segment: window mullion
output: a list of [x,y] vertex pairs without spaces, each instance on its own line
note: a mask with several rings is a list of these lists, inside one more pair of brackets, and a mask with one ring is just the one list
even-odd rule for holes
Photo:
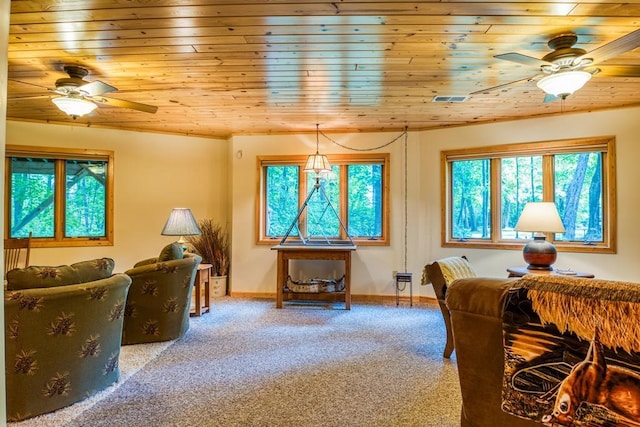
[[[303,171],[305,165],[299,165],[298,169],[299,183],[299,188],[298,193],[299,195],[298,210],[302,209],[303,204],[307,198],[309,194],[308,185],[308,180],[309,174]],[[298,221],[299,237],[305,236],[309,233],[307,232],[308,226],[308,208],[301,212],[301,214]]]
[[[543,190],[543,201],[550,202],[555,202],[555,181],[554,176],[555,172],[554,163],[554,155],[542,155],[542,168]],[[555,233],[546,233],[546,239],[551,242],[555,242]]]
[[11,185],[12,181],[12,174],[11,161],[9,157],[5,157],[5,194],[4,201],[5,199],[4,214],[4,221],[5,239],[11,237],[10,228],[11,218],[10,216],[12,211],[11,206],[13,202],[11,195],[13,194]]
[[492,158],[490,164],[490,189],[491,223],[491,242],[497,242],[501,240],[502,219],[501,218],[502,207],[501,186],[501,158]]
[[55,197],[54,210],[54,239],[57,241],[61,241],[65,239],[65,223],[66,201],[66,190],[65,167],[65,160],[57,159],[55,162],[55,192],[54,199]]
[[543,155],[542,158],[542,165],[543,171],[542,175],[543,181],[543,201],[555,202],[555,193],[554,170],[554,155]]
[[[340,174],[339,191],[340,203],[339,212],[340,220],[346,229],[348,230],[349,225],[348,222],[348,178],[348,165],[340,165]],[[339,239],[346,240],[345,230],[339,227]]]

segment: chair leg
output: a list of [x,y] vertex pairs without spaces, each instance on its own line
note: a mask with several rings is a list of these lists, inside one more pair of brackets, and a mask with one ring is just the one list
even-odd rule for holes
[[451,322],[450,317],[450,313],[444,301],[438,300],[438,303],[442,313],[445,325],[446,333],[446,343],[443,354],[443,358],[450,358],[451,355],[454,349],[454,344],[453,340]]

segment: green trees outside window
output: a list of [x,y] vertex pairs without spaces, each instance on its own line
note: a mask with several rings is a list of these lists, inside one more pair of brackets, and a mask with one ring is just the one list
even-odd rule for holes
[[8,238],[25,238],[32,232],[33,238],[54,236],[54,210],[55,176],[55,164],[47,159],[10,158],[10,219]]
[[34,246],[72,246],[112,244],[112,220],[111,216],[113,200],[113,156],[112,152],[65,149],[56,149],[39,147],[9,146],[6,151],[7,183],[5,199],[9,212],[5,233],[8,238],[26,237],[31,231]]
[[[340,225],[341,220],[350,236],[361,244],[388,244],[388,196],[385,185],[388,180],[389,154],[360,155],[329,156],[333,171],[319,180],[322,191],[316,191],[308,201],[307,207],[301,216],[301,224],[303,236],[314,237],[325,237],[333,239],[346,239]],[[260,232],[259,242],[271,243],[285,235],[307,197],[312,191],[316,183],[315,175],[302,172],[306,156],[275,156],[259,158],[260,167],[261,189],[257,221]],[[298,230],[295,226],[290,235],[299,236]],[[324,194],[332,206],[328,208]],[[333,214],[334,209],[338,216]]]
[[65,164],[66,186],[65,215],[65,237],[104,237],[106,230],[106,182],[105,178],[106,170],[106,162],[100,161],[87,161],[67,160]]
[[542,201],[555,201],[566,231],[548,237],[558,247],[578,251],[615,251],[615,162],[614,141],[612,137],[605,137],[486,147],[477,149],[449,151],[443,153],[448,181],[443,199],[447,206],[443,224],[447,231],[444,244],[448,246],[474,245],[478,247],[503,247],[532,238],[532,233],[515,232],[514,228],[527,202]]

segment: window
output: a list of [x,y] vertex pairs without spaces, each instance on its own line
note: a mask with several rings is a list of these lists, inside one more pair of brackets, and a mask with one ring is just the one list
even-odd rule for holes
[[546,236],[560,251],[589,252],[615,252],[615,143],[613,137],[602,137],[495,146],[442,152],[442,165],[446,182],[443,188],[443,204],[446,208],[442,216],[443,246],[468,246],[490,248],[520,248],[523,243],[532,238],[532,233],[515,232],[514,228],[526,203],[532,201],[555,201],[566,230],[564,233],[554,233]]
[[[257,198],[259,205],[256,218],[258,242],[271,244],[278,243],[291,227],[303,204],[307,201],[307,207],[300,216],[300,230],[293,226],[290,236],[298,236],[300,231],[303,236],[324,237],[343,240],[347,238],[340,223],[344,226],[353,240],[360,245],[389,245],[388,208],[389,154],[360,154],[356,155],[328,156],[332,166],[332,172],[318,181],[319,188],[314,192],[316,182],[315,175],[302,172],[307,156],[266,156],[258,158],[259,178],[259,194]],[[312,192],[315,193],[307,200],[307,196]],[[331,204],[326,203],[327,198]]]
[[113,151],[103,151],[81,150],[7,145],[5,163],[7,181],[5,189],[5,236],[9,238],[22,238],[32,232],[32,246],[37,247],[88,246],[113,245]]

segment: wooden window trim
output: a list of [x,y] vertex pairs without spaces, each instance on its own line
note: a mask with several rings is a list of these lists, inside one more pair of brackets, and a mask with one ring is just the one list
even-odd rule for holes
[[[275,239],[265,236],[265,220],[264,216],[266,196],[266,166],[275,166],[296,165],[300,166],[299,199],[299,207],[307,196],[306,190],[307,186],[308,174],[301,171],[309,156],[291,155],[267,155],[265,156],[257,156],[256,160],[257,170],[256,202],[254,223],[255,227],[256,245],[272,245],[280,243],[280,239]],[[358,246],[388,246],[390,242],[390,205],[390,153],[364,153],[360,154],[343,154],[327,155],[331,164],[342,166],[364,164],[379,163],[383,165],[382,188],[383,193],[382,200],[383,205],[382,214],[382,236],[377,239],[352,238]],[[347,216],[346,167],[344,173],[345,178],[340,181],[340,214],[346,228],[348,228]]]
[[[65,180],[56,179],[56,188],[54,204],[54,238],[32,238],[32,247],[38,248],[51,247],[80,247],[113,246],[114,242],[114,151],[105,150],[61,148],[17,145],[7,145],[5,151],[5,236],[9,236],[10,198],[10,171],[9,162],[11,157],[22,157],[49,158],[59,160],[95,160],[107,162],[107,169],[105,187],[106,197],[105,216],[105,236],[100,238],[78,237],[64,238],[65,220],[62,210]],[[64,168],[61,162],[56,162],[56,177],[64,176]]]
[[[598,151],[605,153],[602,160],[603,182],[603,226],[604,242],[592,245],[588,245],[578,242],[552,241],[558,252],[595,253],[617,253],[617,206],[615,173],[616,167],[615,136],[602,136],[601,137],[569,139],[487,146],[464,149],[441,151],[441,232],[441,247],[522,250],[524,244],[522,240],[504,240],[499,237],[501,227],[500,184],[499,167],[496,166],[501,158],[539,155],[543,156],[543,200],[553,201],[555,188],[547,182],[553,183],[553,155],[559,154]],[[490,177],[491,193],[491,238],[487,240],[472,239],[462,242],[451,239],[451,228],[450,213],[452,196],[451,179],[451,162],[461,160],[477,160],[480,159],[492,159],[492,170],[498,170]],[[549,234],[546,238],[550,239],[554,236]]]

